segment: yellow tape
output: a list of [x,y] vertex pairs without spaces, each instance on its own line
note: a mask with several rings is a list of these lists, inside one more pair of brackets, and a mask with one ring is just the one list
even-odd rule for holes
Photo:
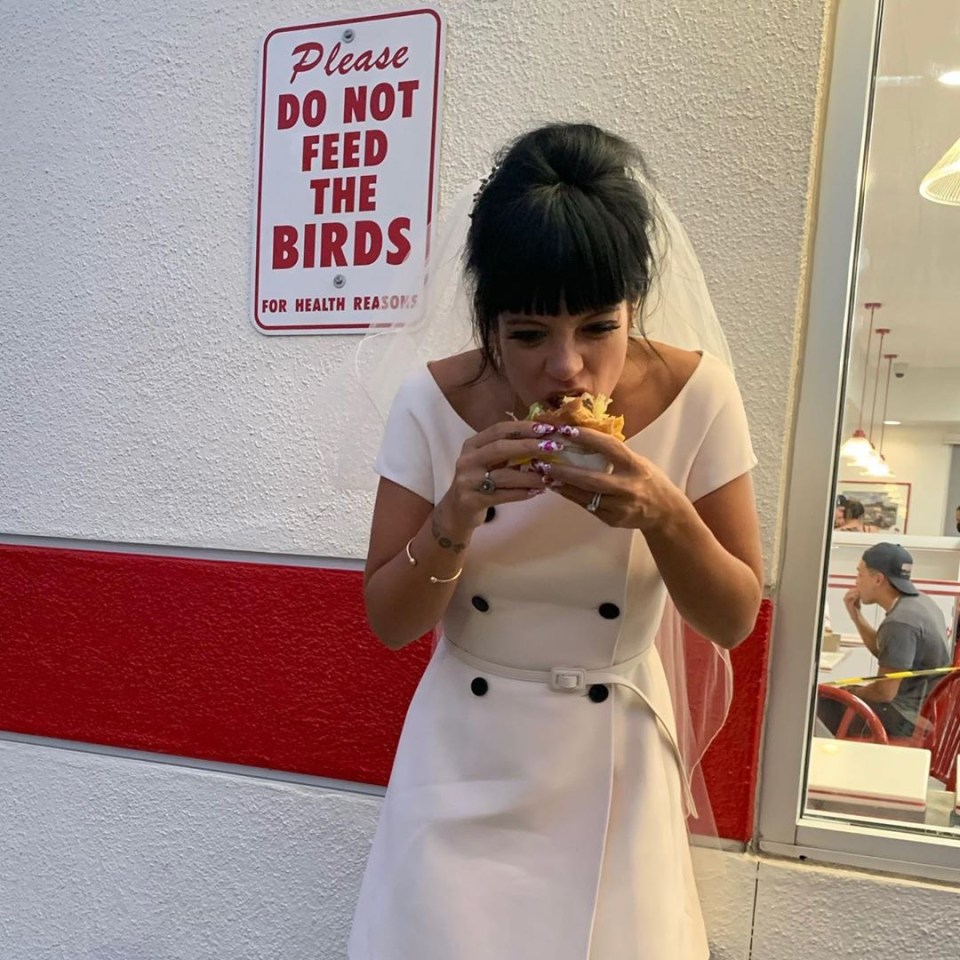
[[864,677],[853,677],[830,681],[824,681],[827,685],[842,686],[857,685],[884,679],[901,679],[914,677],[942,675],[960,670],[960,666],[945,667],[914,671],[902,671],[879,675]]

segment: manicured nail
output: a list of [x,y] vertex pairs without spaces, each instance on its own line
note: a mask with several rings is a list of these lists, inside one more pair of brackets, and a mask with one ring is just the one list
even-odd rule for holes
[[538,447],[541,450],[548,452],[555,452],[563,450],[565,445],[561,442],[552,440],[544,440],[539,442]]
[[547,462],[535,459],[530,462],[531,468],[536,472],[542,475],[549,472],[551,465]]
[[543,489],[530,489],[527,493],[527,498],[532,498],[547,492]]
[[532,431],[535,435],[540,436],[554,432],[556,428],[552,425],[538,422],[533,425]]
[[580,431],[576,426],[568,425],[560,425],[558,432],[563,436],[572,438],[579,436]]

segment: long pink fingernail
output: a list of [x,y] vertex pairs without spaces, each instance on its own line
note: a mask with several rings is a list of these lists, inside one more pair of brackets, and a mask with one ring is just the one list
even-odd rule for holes
[[556,452],[564,449],[564,445],[562,442],[551,440],[542,440],[538,445],[538,449],[548,452]]
[[540,495],[546,492],[544,489],[530,489],[527,493],[527,498],[532,498]]
[[532,432],[536,435],[541,436],[545,434],[553,433],[556,428],[552,425],[538,422],[533,425]]
[[562,436],[571,437],[578,437],[580,432],[576,426],[568,425],[561,425],[558,431]]

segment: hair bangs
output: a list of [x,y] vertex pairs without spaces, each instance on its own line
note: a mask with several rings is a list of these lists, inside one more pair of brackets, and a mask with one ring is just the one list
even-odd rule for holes
[[502,313],[557,315],[563,312],[579,314],[612,306],[640,295],[629,277],[637,271],[637,253],[617,221],[588,198],[557,190],[545,203],[532,209],[505,211],[502,231],[491,231],[483,275],[477,278],[475,301],[478,312],[491,321]]

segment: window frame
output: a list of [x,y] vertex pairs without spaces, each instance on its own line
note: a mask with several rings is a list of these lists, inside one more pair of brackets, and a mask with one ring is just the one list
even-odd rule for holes
[[[856,289],[856,269],[883,0],[841,0],[837,6],[828,97],[822,143],[806,327],[802,343],[788,488],[782,518],[781,564],[771,652],[768,701],[761,766],[756,845],[761,853],[960,883],[960,847],[933,834],[805,816],[803,806],[817,667],[817,641],[822,627],[822,603],[827,581],[827,549],[833,511],[833,479],[837,474],[841,407],[849,348],[849,316]],[[823,517],[822,524],[810,523],[810,517]]]

